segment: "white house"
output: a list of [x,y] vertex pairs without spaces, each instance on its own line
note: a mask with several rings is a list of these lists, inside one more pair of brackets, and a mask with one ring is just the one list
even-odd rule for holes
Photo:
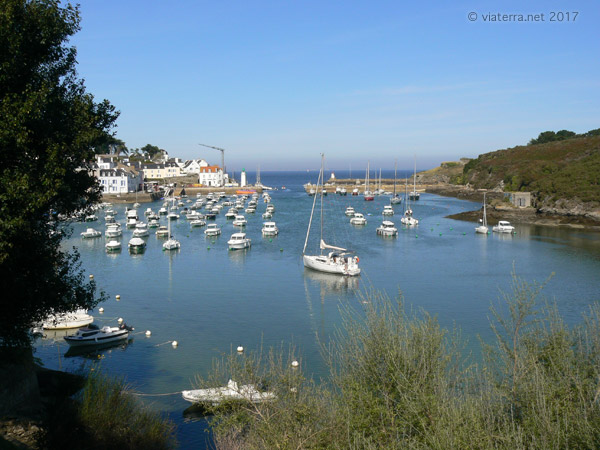
[[130,167],[119,164],[115,167],[106,169],[100,168],[98,170],[98,177],[103,193],[118,194],[138,191],[143,184],[143,177],[142,172],[136,170]]
[[99,169],[110,169],[116,167],[117,163],[118,163],[118,159],[117,155],[96,155],[96,162]]
[[181,168],[182,173],[188,174],[200,174],[201,167],[207,167],[210,165],[206,161],[202,159],[196,160],[189,160],[185,162]]
[[224,182],[223,171],[219,166],[206,166],[204,167],[200,167],[199,180],[199,184],[206,186],[224,186]]
[[169,161],[163,164],[159,163],[149,163],[143,164],[144,177],[147,179],[161,179],[180,176],[182,174],[181,169],[177,163],[173,161]]

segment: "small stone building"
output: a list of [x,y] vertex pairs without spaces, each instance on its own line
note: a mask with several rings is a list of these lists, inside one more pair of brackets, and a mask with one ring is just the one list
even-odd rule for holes
[[510,192],[510,202],[514,205],[518,207],[531,207],[531,192]]

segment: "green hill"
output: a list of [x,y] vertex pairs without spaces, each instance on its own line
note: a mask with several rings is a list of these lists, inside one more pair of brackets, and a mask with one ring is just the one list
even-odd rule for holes
[[600,136],[580,136],[544,143],[516,147],[483,154],[467,163],[463,168],[463,172],[451,180],[455,184],[468,184],[474,188],[499,189],[506,191],[529,191],[533,193],[536,207],[546,209],[556,204],[573,201],[593,207],[600,204]]

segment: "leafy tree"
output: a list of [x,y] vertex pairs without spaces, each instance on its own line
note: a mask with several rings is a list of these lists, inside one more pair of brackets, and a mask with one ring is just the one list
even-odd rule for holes
[[163,151],[158,147],[154,145],[148,144],[145,145],[145,146],[141,148],[141,151],[147,155],[149,159],[154,159],[154,157]]
[[69,215],[98,201],[100,197],[99,185],[89,170],[95,149],[110,142],[110,132],[119,114],[107,100],[96,103],[76,74],[76,49],[67,45],[69,37],[79,30],[80,17],[78,7],[52,0],[0,0],[0,274],[1,309],[0,320],[0,346],[29,345],[29,328],[48,314],[96,306],[95,284],[86,280],[75,252],[67,254],[60,247],[63,230],[50,220],[49,213]]
[[599,136],[600,134],[600,128],[595,129],[591,130],[584,134],[586,136]]
[[559,141],[572,138],[577,136],[577,134],[571,131],[567,130],[561,130],[557,132],[551,131],[547,131],[540,133],[537,139],[530,140],[529,145],[533,145],[546,143],[555,141]]
[[114,137],[115,136],[109,136],[106,141],[95,149],[96,154],[113,154],[118,155],[122,154],[127,155],[129,154],[129,150],[123,141]]

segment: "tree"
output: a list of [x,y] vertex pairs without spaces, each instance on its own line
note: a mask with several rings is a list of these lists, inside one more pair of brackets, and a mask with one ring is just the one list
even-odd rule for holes
[[80,17],[78,8],[68,4],[60,6],[58,0],[0,0],[0,273],[0,289],[2,293],[0,321],[0,346],[25,346],[30,343],[29,328],[49,314],[96,306],[95,283],[86,280],[76,252],[68,253],[60,249],[60,241],[65,232],[49,214],[70,215],[98,201],[101,195],[99,185],[90,171],[95,149],[111,140],[110,132],[119,114],[107,100],[97,103],[76,75],[76,49],[67,45],[68,39],[79,30]]
[[115,136],[109,136],[106,142],[97,147],[94,151],[98,154],[113,154],[119,156],[120,154],[129,155],[129,150],[123,141],[114,137]]
[[148,159],[153,160],[156,155],[163,152],[160,148],[154,145],[148,144],[145,145],[145,146],[141,148],[142,152],[147,155]]

